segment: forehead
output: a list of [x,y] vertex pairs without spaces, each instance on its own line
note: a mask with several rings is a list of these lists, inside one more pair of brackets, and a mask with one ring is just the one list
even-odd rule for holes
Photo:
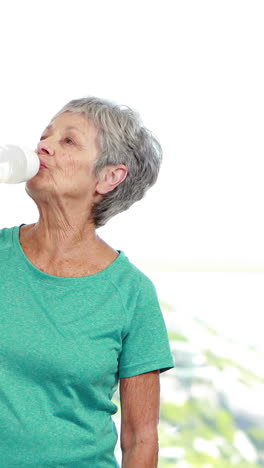
[[75,130],[81,133],[85,136],[92,136],[96,137],[98,133],[98,130],[90,119],[88,119],[86,115],[78,113],[70,112],[64,112],[53,119],[46,128],[46,130],[53,130],[60,129]]

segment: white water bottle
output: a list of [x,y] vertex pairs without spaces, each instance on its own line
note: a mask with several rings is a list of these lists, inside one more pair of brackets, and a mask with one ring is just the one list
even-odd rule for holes
[[40,166],[40,161],[38,156],[36,152],[27,148],[14,145],[5,145],[4,147],[0,146],[0,183],[16,184],[19,183],[24,182],[34,177],[38,173]]

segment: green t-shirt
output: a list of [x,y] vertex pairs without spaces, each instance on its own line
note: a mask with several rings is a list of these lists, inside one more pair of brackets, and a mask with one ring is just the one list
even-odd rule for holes
[[174,366],[164,321],[152,282],[128,260],[121,250],[117,258],[109,267],[95,275],[72,278],[49,275],[36,268],[25,255],[19,240],[19,230],[22,225],[0,230],[0,451],[0,468],[20,467],[111,468],[119,466],[114,455],[117,438],[117,432],[112,416],[119,409],[111,400],[117,388],[119,378],[129,377],[158,369],[162,372]]

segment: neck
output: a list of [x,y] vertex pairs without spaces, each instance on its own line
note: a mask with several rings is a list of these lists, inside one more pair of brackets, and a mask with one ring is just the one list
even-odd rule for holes
[[77,217],[71,218],[62,217],[59,219],[54,219],[49,215],[48,217],[44,216],[40,216],[38,222],[29,226],[26,233],[27,241],[37,253],[41,254],[50,259],[70,259],[79,258],[84,252],[88,253],[96,250],[102,242],[100,238],[97,236],[94,224],[87,221],[87,219],[77,219]]

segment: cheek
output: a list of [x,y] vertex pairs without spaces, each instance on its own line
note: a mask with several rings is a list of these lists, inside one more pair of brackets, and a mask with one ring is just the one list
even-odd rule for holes
[[64,171],[66,174],[70,173],[71,175],[75,175],[82,171],[83,169],[82,167],[83,165],[81,161],[72,155],[68,153],[64,153],[63,152],[61,161],[60,166]]

